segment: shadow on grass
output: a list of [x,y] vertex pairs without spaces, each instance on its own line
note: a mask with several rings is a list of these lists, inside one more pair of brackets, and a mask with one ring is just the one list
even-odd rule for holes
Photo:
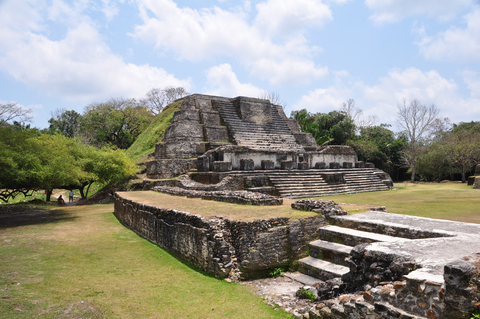
[[52,223],[62,221],[70,221],[78,218],[63,210],[48,210],[22,204],[16,205],[0,205],[0,229],[16,227],[28,225],[32,225]]

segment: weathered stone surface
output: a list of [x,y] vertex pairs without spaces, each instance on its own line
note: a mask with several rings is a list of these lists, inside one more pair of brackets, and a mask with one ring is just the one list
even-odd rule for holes
[[305,170],[309,169],[309,163],[307,162],[299,162],[297,166],[297,169],[301,170]]
[[359,162],[355,162],[355,168],[363,168],[365,167],[365,163],[362,161],[357,161]]
[[243,120],[250,121],[258,123],[267,123],[272,122],[272,113],[271,108],[273,107],[268,100],[264,100],[248,98],[244,97],[240,97],[235,99],[235,105],[240,116]]
[[353,163],[351,162],[343,162],[343,168],[351,168],[353,167]]
[[200,113],[201,122],[205,125],[210,126],[216,126],[220,125],[220,116],[218,112],[217,111],[213,111],[202,110]]
[[346,211],[333,201],[324,200],[302,199],[295,202],[290,205],[294,209],[308,211],[313,211],[321,214],[325,216],[346,215],[347,213]]
[[264,170],[273,170],[275,165],[275,163],[273,161],[269,160],[262,160],[261,163],[261,169]]
[[375,165],[372,163],[368,163],[368,162],[364,164],[364,167],[367,168],[375,168]]
[[227,128],[223,126],[205,126],[204,129],[206,141],[211,142],[222,142],[227,143],[228,141],[228,135]]
[[281,164],[281,169],[284,170],[290,170],[295,168],[295,162],[293,161],[282,161]]
[[217,161],[213,162],[213,171],[218,172],[222,172],[231,171],[232,169],[232,164],[231,162],[221,161]]
[[170,178],[187,173],[190,169],[194,167],[196,163],[196,159],[167,159],[165,160],[153,160],[146,163],[146,173],[149,178],[156,179],[161,179]]
[[241,159],[240,162],[240,170],[246,171],[250,170],[254,170],[254,161],[251,159]]
[[475,177],[473,185],[474,190],[475,189],[480,189],[480,176],[476,176],[478,177]]
[[203,142],[205,138],[204,139],[203,125],[195,123],[187,122],[180,122],[176,123],[173,123],[167,127],[165,131],[164,138],[164,142],[195,141],[199,142]]
[[331,162],[330,164],[329,162],[329,168],[332,169],[340,169],[340,163],[335,162]]
[[326,163],[324,162],[318,162],[316,163],[315,164],[315,169],[325,169],[326,167]]

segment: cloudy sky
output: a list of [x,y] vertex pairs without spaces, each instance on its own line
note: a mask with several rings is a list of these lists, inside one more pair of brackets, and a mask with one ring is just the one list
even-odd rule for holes
[[81,112],[88,103],[104,101],[112,97],[142,98],[149,89],[170,86],[183,86],[191,92],[234,97],[240,95],[258,97],[265,91],[278,93],[289,111],[304,108],[312,112],[328,112],[339,108],[342,103],[352,98],[365,114],[378,116],[378,123],[395,124],[397,104],[403,100],[416,98],[426,104],[434,104],[441,109],[441,117],[448,117],[454,122],[480,120],[480,0],[272,0],[256,1],[210,0],[198,1],[176,0],[0,0],[0,103],[16,102],[35,111],[33,126],[46,127],[52,111],[61,108]]

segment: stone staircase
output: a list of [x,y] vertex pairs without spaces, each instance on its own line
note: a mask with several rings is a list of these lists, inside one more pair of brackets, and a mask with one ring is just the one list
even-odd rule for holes
[[304,151],[303,147],[297,143],[295,138],[289,128],[287,124],[279,114],[274,105],[271,109],[272,122],[262,123],[258,123],[241,119],[238,114],[232,101],[214,101],[215,108],[217,108],[222,118],[226,124],[233,138],[237,145],[243,146],[255,149],[274,151]]
[[310,256],[304,258],[299,261],[299,272],[301,273],[324,281],[335,278],[340,278],[344,279],[349,275],[350,269],[345,264],[345,259],[349,256],[351,251],[354,246],[365,243],[382,242],[393,242],[405,239],[381,234],[373,233],[331,225],[324,227],[320,228],[320,239],[309,243],[309,248]]
[[[308,170],[274,171],[265,173],[269,178],[272,184],[276,189],[280,196],[287,198],[302,198],[362,192],[388,190],[390,189],[377,174],[381,170],[375,169],[367,169],[362,169],[319,170],[312,169]],[[325,174],[343,174],[345,183],[339,184],[329,184],[324,178]]]
[[[350,256],[353,247],[360,244],[380,242],[399,243],[411,240],[404,237],[395,237],[376,232],[365,231],[333,225],[329,225],[320,228],[320,239],[309,243],[309,256],[299,260],[298,272],[285,274],[290,278],[310,287],[320,281],[325,281],[335,278],[349,281],[350,269],[346,266],[345,259]],[[382,289],[372,288],[368,296],[372,296],[368,303],[363,302],[350,304],[350,307],[364,307],[366,303],[377,314],[385,315],[389,318],[400,318],[423,319],[427,317],[411,309],[412,302],[417,305],[428,305],[425,301],[439,293],[442,294],[441,282],[432,281],[432,277],[418,278],[413,272],[404,277],[407,283],[396,282],[397,288],[392,284],[386,298]],[[427,315],[430,318],[440,318],[443,307],[443,301],[439,300],[436,316]],[[402,304],[401,300],[409,294],[410,302]],[[423,309],[425,313],[435,314],[431,310]],[[338,225],[339,223],[335,218],[330,221]],[[383,227],[378,223],[377,230]],[[350,228],[356,224],[348,224]],[[424,295],[428,291],[429,298]],[[338,216],[339,220],[344,216]],[[369,222],[369,228],[373,222]],[[400,295],[399,300],[396,295]]]

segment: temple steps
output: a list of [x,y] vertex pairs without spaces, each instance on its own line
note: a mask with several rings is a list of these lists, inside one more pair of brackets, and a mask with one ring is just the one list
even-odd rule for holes
[[221,116],[237,145],[257,149],[276,151],[304,151],[303,147],[297,143],[295,138],[283,118],[279,115],[278,110],[274,107],[271,108],[271,112],[272,122],[262,123],[258,123],[241,119],[231,101],[216,101],[216,105]]

